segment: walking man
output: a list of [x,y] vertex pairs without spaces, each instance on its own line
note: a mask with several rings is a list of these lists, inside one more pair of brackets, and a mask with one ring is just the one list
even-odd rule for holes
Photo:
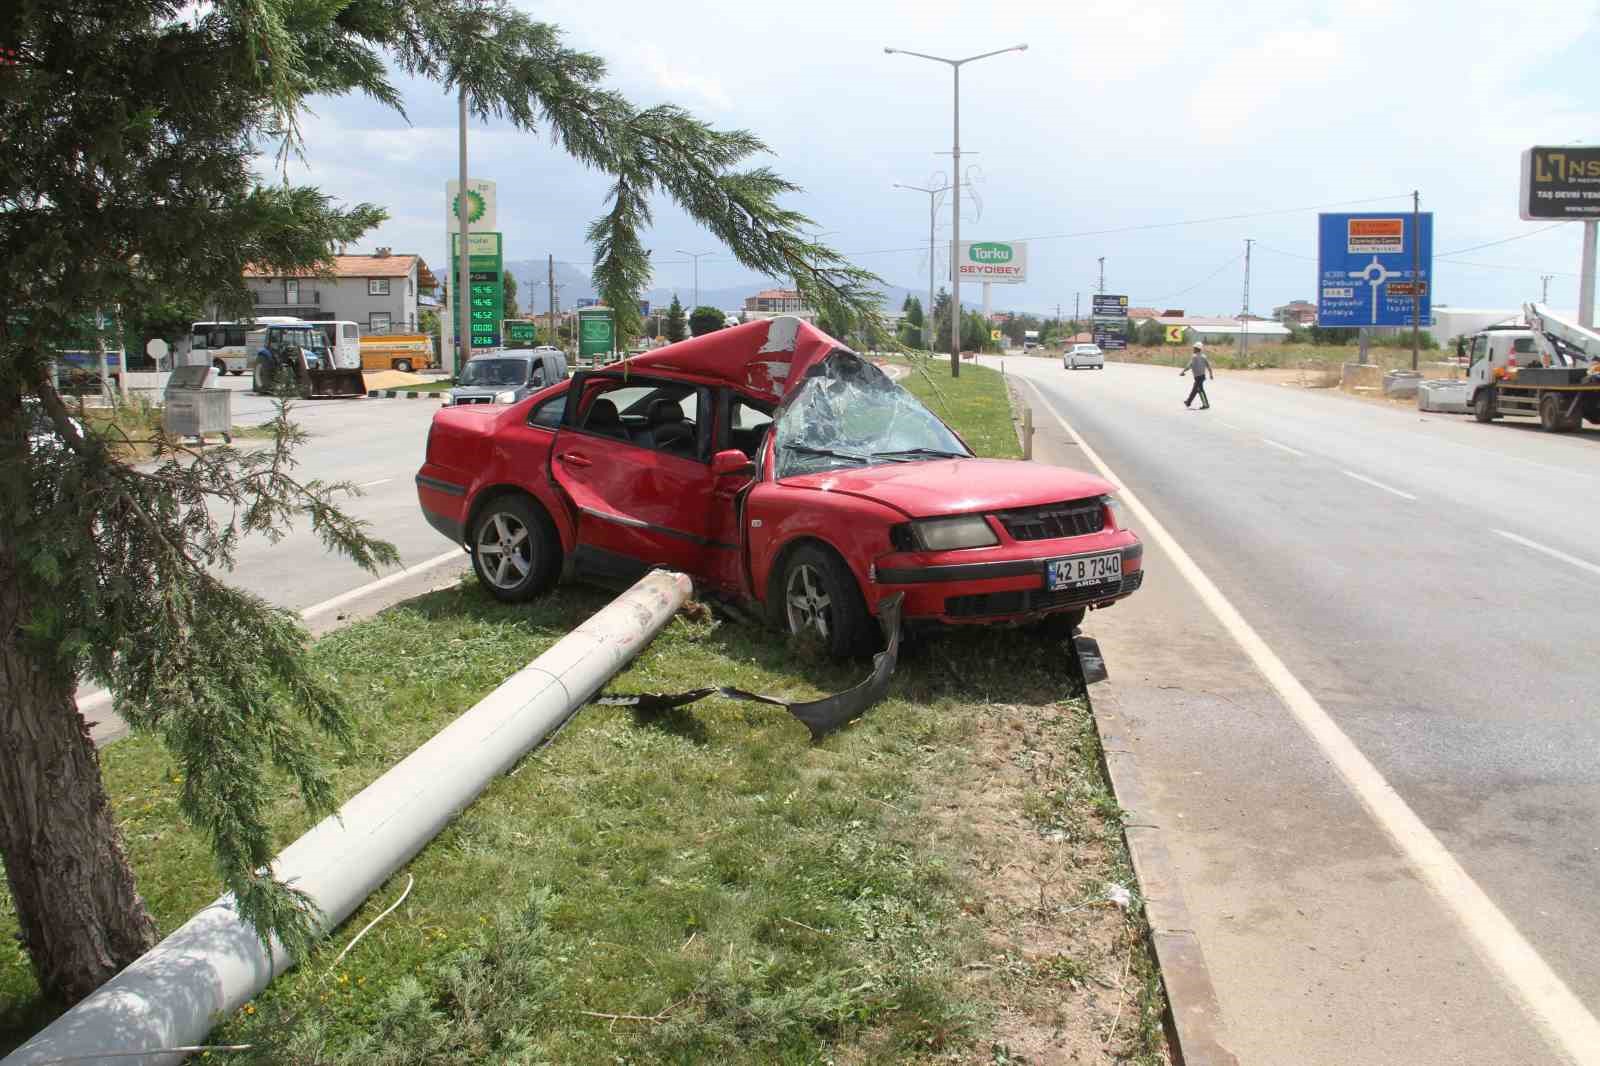
[[1211,365],[1205,355],[1202,342],[1196,341],[1193,346],[1191,360],[1187,367],[1180,371],[1180,376],[1193,373],[1193,386],[1190,394],[1184,402],[1184,407],[1189,408],[1193,400],[1198,396],[1202,403],[1202,410],[1209,409],[1210,405],[1205,390],[1205,380],[1213,373]]

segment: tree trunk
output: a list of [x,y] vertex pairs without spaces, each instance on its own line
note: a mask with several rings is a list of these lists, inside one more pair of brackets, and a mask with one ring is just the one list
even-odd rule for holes
[[98,755],[74,699],[75,680],[69,667],[32,657],[22,645],[19,627],[31,613],[12,547],[0,540],[0,851],[20,922],[23,941],[44,994],[71,1004],[83,998],[156,943],[156,926],[138,895],[101,776]]

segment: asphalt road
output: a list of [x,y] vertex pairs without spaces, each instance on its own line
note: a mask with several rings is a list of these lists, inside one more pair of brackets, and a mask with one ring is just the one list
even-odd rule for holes
[[[1357,796],[1339,760],[1285,709],[1285,702],[1164,552],[1154,551],[1144,592],[1085,626],[1101,638],[1158,810],[1148,813],[1174,834],[1173,854],[1243,1062],[1560,1062],[1561,1033],[1600,1009],[1600,940],[1593,889],[1600,855],[1600,642],[1592,630],[1600,581],[1600,431],[1556,437],[1532,428],[1380,407],[1335,394],[1255,383],[1227,372],[1212,387],[1212,410],[1184,410],[1189,382],[1172,369],[1111,364],[1103,371],[1064,372],[1057,360],[1006,358],[1006,372],[1034,383],[1044,460],[1087,467],[1081,447],[1053,424],[1056,411],[1125,483],[1296,679],[1424,827],[1407,837]],[[1431,834],[1488,899],[1463,901],[1418,874],[1414,841]],[[1578,1010],[1531,1024],[1526,1003],[1544,965],[1572,994]],[[1484,946],[1496,911],[1531,945],[1533,957],[1513,964]]]

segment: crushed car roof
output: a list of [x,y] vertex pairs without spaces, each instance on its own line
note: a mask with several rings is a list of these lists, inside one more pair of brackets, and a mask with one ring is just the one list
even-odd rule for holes
[[807,370],[835,350],[846,347],[810,323],[795,317],[785,316],[719,330],[626,359],[625,366],[631,370],[659,369],[721,380],[733,386],[777,402],[800,383]]

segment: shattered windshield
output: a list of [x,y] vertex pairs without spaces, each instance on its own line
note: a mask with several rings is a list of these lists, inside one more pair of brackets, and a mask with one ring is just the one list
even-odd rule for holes
[[529,360],[510,358],[485,359],[480,357],[471,359],[463,368],[458,381],[459,385],[498,386],[520,386],[528,381]]
[[948,457],[965,457],[971,454],[952,431],[907,391],[892,382],[882,371],[849,352],[836,351],[810,369],[778,418],[776,433],[776,474],[780,478],[848,467]]

